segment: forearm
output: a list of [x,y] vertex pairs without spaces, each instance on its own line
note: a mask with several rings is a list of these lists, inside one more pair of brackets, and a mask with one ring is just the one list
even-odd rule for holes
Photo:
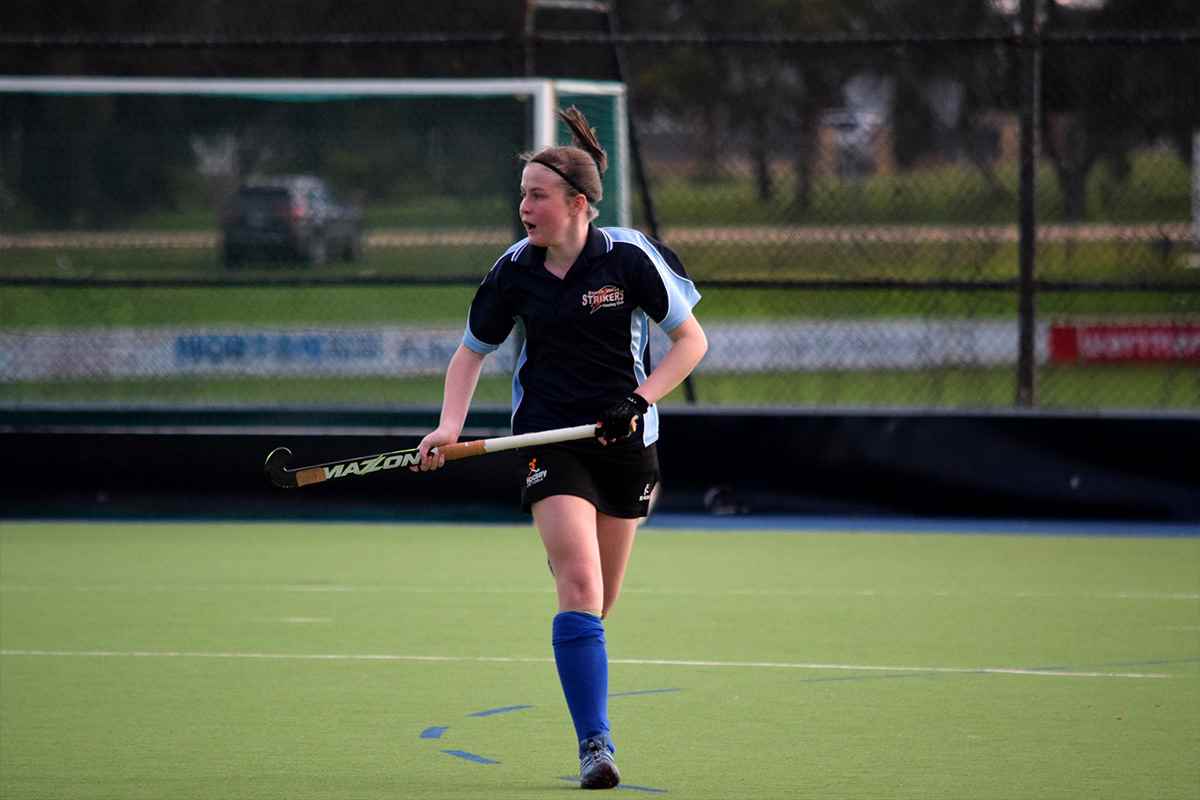
[[446,372],[442,407],[439,428],[451,433],[455,439],[461,433],[482,368],[484,357],[461,344],[452,357]]
[[707,352],[707,339],[700,325],[693,316],[671,333],[672,344],[662,361],[655,367],[645,381],[638,387],[637,392],[651,404],[655,403],[676,388],[695,368]]

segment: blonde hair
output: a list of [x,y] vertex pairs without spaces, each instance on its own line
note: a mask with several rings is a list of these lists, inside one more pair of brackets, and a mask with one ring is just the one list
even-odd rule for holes
[[608,166],[607,153],[598,141],[595,131],[590,127],[586,118],[574,105],[564,111],[560,109],[557,114],[568,126],[572,135],[572,145],[547,147],[535,152],[522,153],[519,158],[528,163],[536,163],[553,171],[567,184],[569,195],[583,194],[591,207],[590,218],[594,219],[597,215],[594,205],[603,199],[602,177]]

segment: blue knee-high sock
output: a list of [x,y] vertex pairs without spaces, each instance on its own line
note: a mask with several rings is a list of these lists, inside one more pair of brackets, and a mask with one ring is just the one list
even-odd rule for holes
[[570,611],[557,614],[553,620],[552,639],[558,673],[571,716],[580,742],[596,737],[602,737],[610,750],[616,752],[611,740],[607,713],[608,665],[603,625],[599,617],[586,613]]

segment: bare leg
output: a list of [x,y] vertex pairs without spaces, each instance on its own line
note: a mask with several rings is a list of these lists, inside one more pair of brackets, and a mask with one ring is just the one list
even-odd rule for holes
[[559,611],[580,611],[596,615],[601,614],[606,593],[597,530],[597,512],[591,503],[579,497],[568,495],[555,495],[533,503],[532,511],[536,527],[542,540],[555,577]]
[[602,616],[606,616],[615,603],[620,591],[631,553],[637,528],[641,520],[614,517],[598,512],[596,516],[600,563],[603,581],[603,597]]
[[531,509],[555,576],[559,613],[553,618],[552,635],[555,663],[579,744],[581,787],[586,788],[610,788],[619,782],[619,774],[611,756],[613,748],[607,711],[608,665],[603,625],[600,619],[604,594],[600,549],[598,545],[596,508],[589,502],[575,496],[555,495],[534,503]]

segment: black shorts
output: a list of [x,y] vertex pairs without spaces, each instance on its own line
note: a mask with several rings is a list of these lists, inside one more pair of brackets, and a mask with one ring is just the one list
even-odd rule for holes
[[648,516],[651,496],[659,480],[659,469],[656,446],[643,447],[639,440],[602,446],[595,439],[534,447],[520,451],[525,466],[521,474],[522,510],[529,512],[533,503],[553,495],[571,495],[587,499],[601,512],[614,517],[634,519]]

